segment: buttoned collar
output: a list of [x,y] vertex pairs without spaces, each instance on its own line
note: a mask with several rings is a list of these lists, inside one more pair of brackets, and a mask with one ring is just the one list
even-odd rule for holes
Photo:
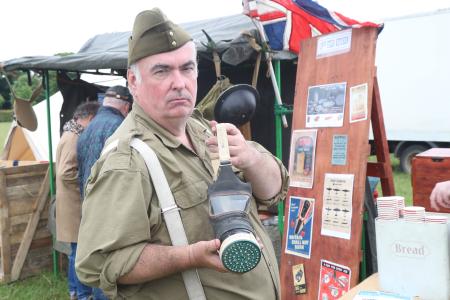
[[[137,102],[133,102],[133,108],[131,112],[133,118],[138,123],[146,129],[141,132],[144,138],[148,135],[147,131],[157,136],[166,147],[175,148],[179,147],[181,143],[174,135],[150,118],[140,106]],[[208,136],[209,128],[203,125],[199,125],[197,121],[192,120],[192,118],[189,118],[186,127],[187,132],[192,142],[195,146],[197,152],[203,152],[200,154],[204,154],[205,150],[203,146],[205,140]],[[194,128],[200,126],[202,126],[201,130],[196,129]],[[195,114],[200,112],[194,112]]]

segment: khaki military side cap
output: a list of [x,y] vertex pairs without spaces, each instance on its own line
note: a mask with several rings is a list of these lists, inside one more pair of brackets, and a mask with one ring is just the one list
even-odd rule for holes
[[145,57],[152,55],[175,50],[192,40],[191,36],[183,29],[179,26],[173,23],[163,14],[159,8],[154,8],[154,9],[141,12],[136,16],[132,32],[132,34],[129,39],[128,66]]

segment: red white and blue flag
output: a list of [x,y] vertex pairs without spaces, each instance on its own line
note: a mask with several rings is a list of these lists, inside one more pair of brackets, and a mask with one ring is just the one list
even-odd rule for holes
[[244,13],[262,24],[271,49],[276,50],[287,50],[298,54],[300,50],[300,41],[317,35],[329,33],[349,28],[354,28],[366,26],[377,27],[381,25],[369,22],[359,22],[350,18],[346,17],[339,13],[331,11],[310,0],[244,0]]

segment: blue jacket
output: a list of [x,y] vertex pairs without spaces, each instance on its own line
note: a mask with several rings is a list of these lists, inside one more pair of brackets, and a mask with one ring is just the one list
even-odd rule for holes
[[96,115],[79,137],[77,144],[77,154],[79,170],[79,182],[81,195],[81,199],[84,200],[84,189],[91,172],[91,168],[100,156],[102,150],[106,140],[112,135],[122,122],[124,118],[120,111],[112,107],[106,106],[101,106]]

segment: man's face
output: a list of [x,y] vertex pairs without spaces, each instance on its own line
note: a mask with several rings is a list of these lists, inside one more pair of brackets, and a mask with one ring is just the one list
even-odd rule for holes
[[153,120],[164,126],[168,122],[186,119],[191,115],[195,105],[197,90],[197,69],[195,43],[189,42],[175,51],[168,52],[154,55],[144,58],[136,63],[142,77],[140,82],[132,70],[128,70],[128,81],[135,100]]

